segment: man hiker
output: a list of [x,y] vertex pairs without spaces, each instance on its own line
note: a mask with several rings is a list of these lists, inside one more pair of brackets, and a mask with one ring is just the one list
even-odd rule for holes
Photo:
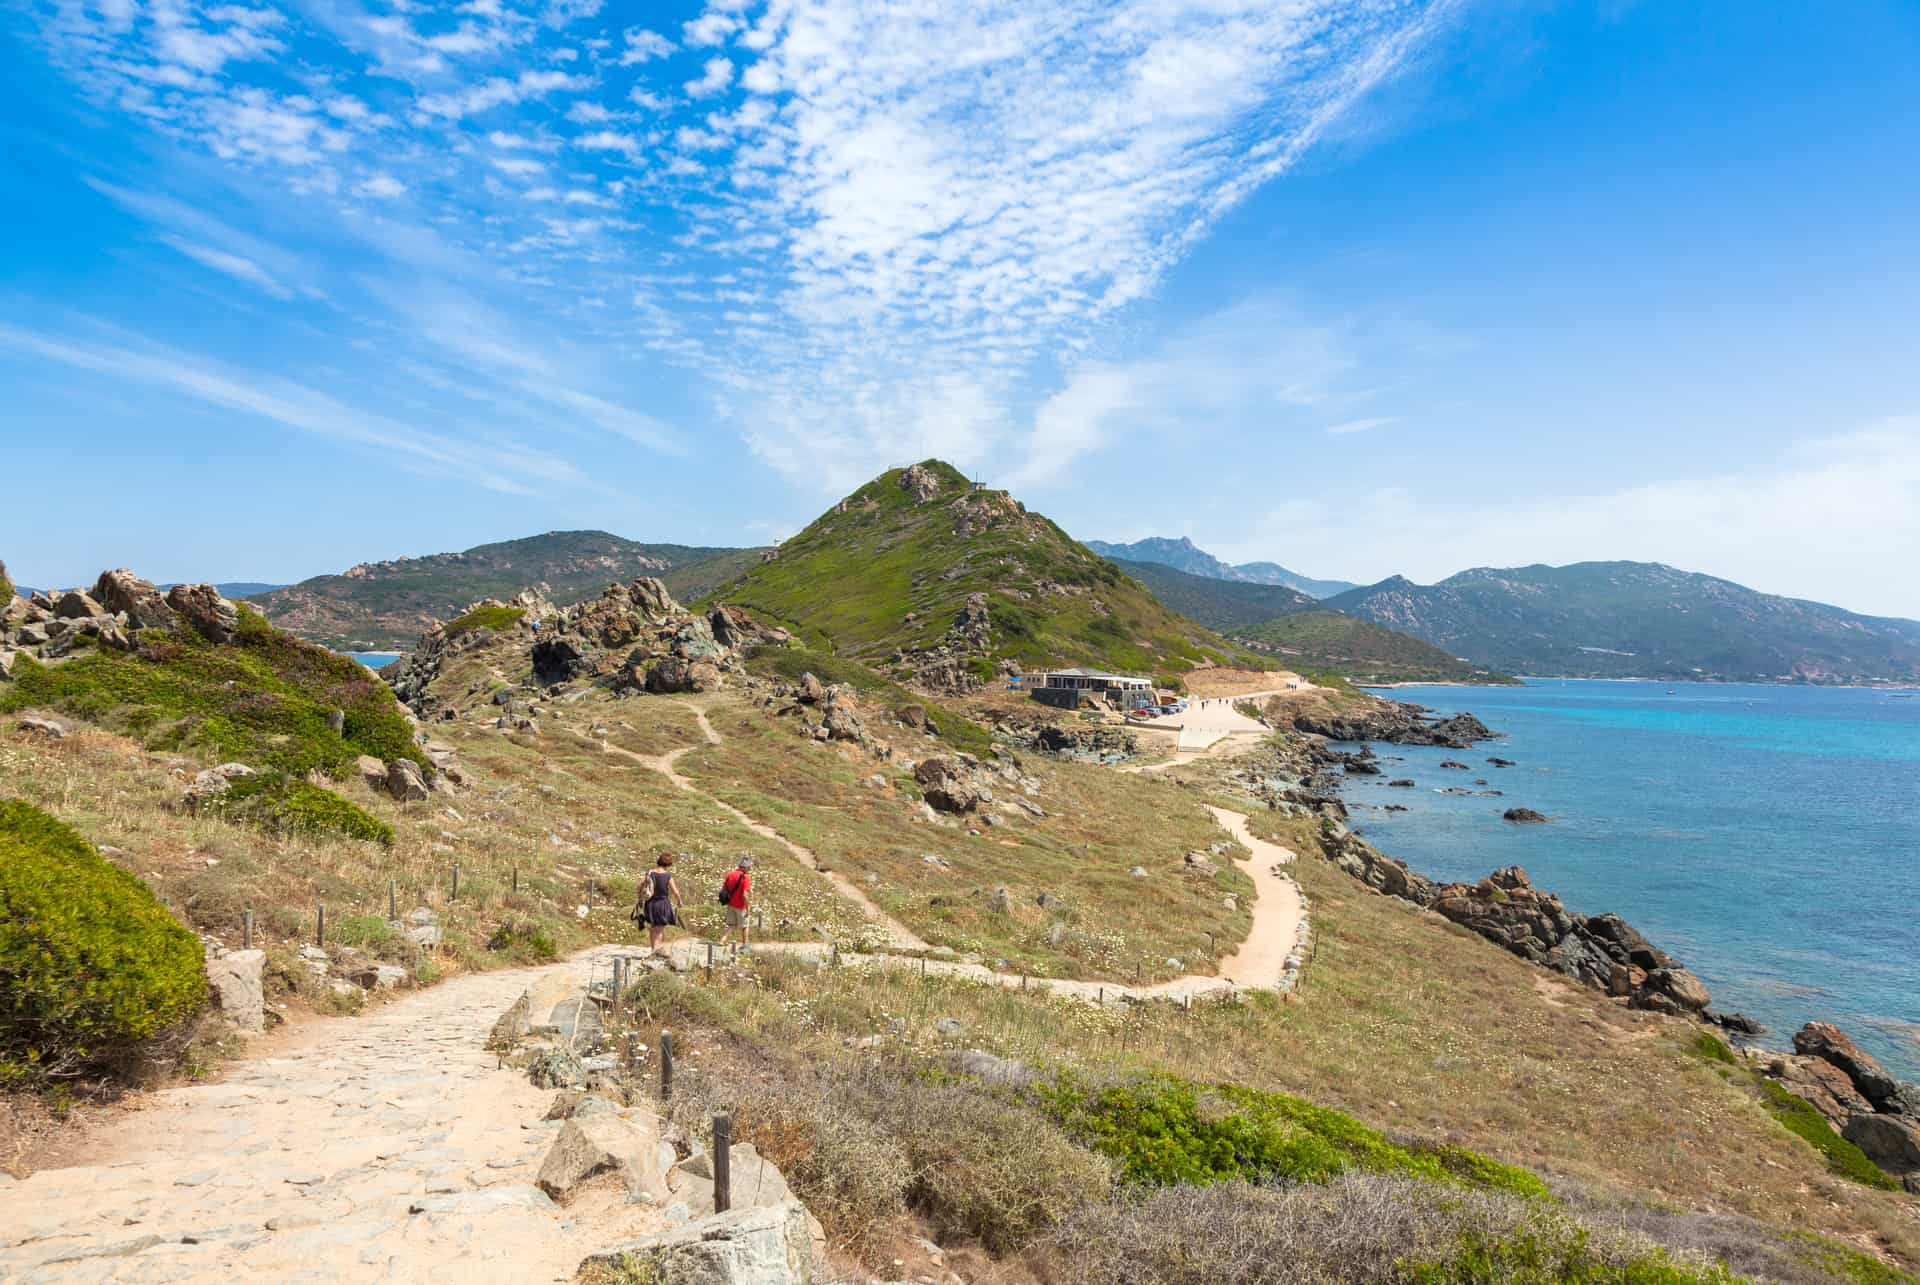
[[751,857],[743,856],[734,870],[730,871],[724,879],[721,894],[726,910],[727,926],[730,932],[737,932],[739,950],[750,950],[748,909],[753,861]]

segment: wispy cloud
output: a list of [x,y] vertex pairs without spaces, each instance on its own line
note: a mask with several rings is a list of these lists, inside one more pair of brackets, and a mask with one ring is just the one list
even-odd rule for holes
[[[473,0],[451,13],[324,3],[275,14],[195,0],[94,11],[75,1],[35,11],[49,55],[104,109],[225,165],[235,183],[276,188],[311,218],[338,210],[337,239],[453,247],[434,267],[385,250],[364,274],[405,290],[419,274],[555,331],[632,372],[675,366],[706,381],[718,416],[767,460],[803,484],[829,490],[904,456],[938,449],[968,462],[1017,456],[1023,476],[1048,478],[1125,427],[1132,406],[1167,386],[1171,369],[1114,360],[1106,344],[1117,316],[1146,297],[1227,209],[1288,167],[1355,104],[1396,71],[1456,0],[1226,0],[1146,6],[1105,0],[929,6],[914,0],[718,0],[650,27],[621,27],[619,8],[582,0],[529,7]],[[152,214],[167,242],[211,271],[264,292],[305,292],[304,278],[240,243]],[[568,372],[546,404],[636,442],[677,442],[607,379]],[[511,364],[513,339],[492,350],[504,383],[533,377]],[[421,325],[387,290],[383,320]],[[1035,382],[1053,368],[1063,371],[1050,397]],[[448,351],[432,324],[417,333]]]
[[1371,417],[1346,420],[1329,426],[1324,430],[1328,435],[1343,436],[1368,432],[1397,423],[1396,417]]

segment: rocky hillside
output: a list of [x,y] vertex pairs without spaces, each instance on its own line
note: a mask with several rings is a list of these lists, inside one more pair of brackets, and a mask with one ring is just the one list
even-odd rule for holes
[[1240,583],[1276,586],[1292,589],[1315,599],[1322,599],[1358,587],[1349,581],[1307,577],[1272,562],[1259,562],[1231,565],[1195,546],[1189,538],[1150,537],[1127,544],[1115,544],[1102,541],[1087,541],[1087,547],[1105,557],[1124,562],[1150,563],[1167,567],[1194,576]]
[[977,686],[1010,669],[1079,664],[1146,673],[1177,673],[1202,663],[1252,659],[1213,632],[1168,610],[1148,590],[1003,491],[978,490],[957,470],[938,460],[885,473],[853,493],[719,592],[725,600],[781,622],[816,646],[832,647],[938,690],[957,691]]
[[644,576],[659,577],[673,593],[688,597],[702,593],[747,565],[758,551],[635,542],[600,531],[570,531],[484,545],[461,552],[359,564],[341,574],[317,577],[259,596],[256,606],[277,626],[313,641],[348,650],[378,650],[408,646],[423,632],[459,613],[463,605],[481,599],[504,599],[536,587],[551,602],[564,607],[600,592],[608,584]]
[[1920,682],[1920,622],[1863,616],[1822,604],[1764,594],[1721,579],[1650,563],[1594,562],[1566,566],[1468,570],[1428,587],[1397,577],[1329,599],[1326,605],[1429,642],[1476,664],[1512,673],[1583,677],[1646,677],[1823,683]]

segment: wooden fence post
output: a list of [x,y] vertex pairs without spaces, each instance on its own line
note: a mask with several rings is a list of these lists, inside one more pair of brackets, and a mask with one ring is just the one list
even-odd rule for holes
[[671,1032],[662,1029],[659,1040],[661,1097],[663,1102],[670,1102],[672,1097],[674,1069],[674,1044]]
[[316,946],[324,947],[325,936],[326,908],[324,904],[320,904],[318,908],[316,934]]
[[452,878],[452,887],[450,900],[457,901],[459,891],[460,873],[460,867],[458,862],[453,863]]
[[389,879],[389,920],[397,919],[397,880]]
[[248,909],[243,912],[243,949],[251,949],[253,932],[254,914],[253,909]]
[[731,1122],[729,1113],[722,1112],[715,1115],[712,1122],[713,1138],[714,1212],[725,1213],[730,1207],[730,1164]]

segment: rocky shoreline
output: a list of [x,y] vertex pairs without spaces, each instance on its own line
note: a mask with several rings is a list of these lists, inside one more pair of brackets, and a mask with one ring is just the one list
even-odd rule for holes
[[[1474,883],[1439,883],[1379,851],[1353,831],[1341,792],[1346,776],[1379,774],[1369,741],[1465,749],[1499,735],[1468,713],[1441,719],[1422,707],[1383,699],[1365,712],[1295,718],[1296,738],[1279,742],[1229,775],[1236,785],[1278,809],[1319,819],[1319,850],[1328,861],[1372,889],[1431,911],[1522,958],[1636,1009],[1689,1018],[1720,1028],[1744,1045],[1744,1054],[1763,1074],[1816,1109],[1832,1128],[1909,1191],[1920,1195],[1920,1086],[1897,1081],[1841,1031],[1825,1022],[1811,1021],[1793,1036],[1791,1052],[1765,1049],[1750,1042],[1766,1030],[1742,1014],[1714,1011],[1708,989],[1688,968],[1653,944],[1617,914],[1584,915],[1568,911],[1558,896],[1535,887],[1523,867],[1507,866]],[[1542,821],[1540,814],[1518,808],[1507,811],[1507,821]],[[1360,745],[1358,751],[1335,748],[1334,741]],[[1511,759],[1489,759],[1497,766],[1512,766]]]

